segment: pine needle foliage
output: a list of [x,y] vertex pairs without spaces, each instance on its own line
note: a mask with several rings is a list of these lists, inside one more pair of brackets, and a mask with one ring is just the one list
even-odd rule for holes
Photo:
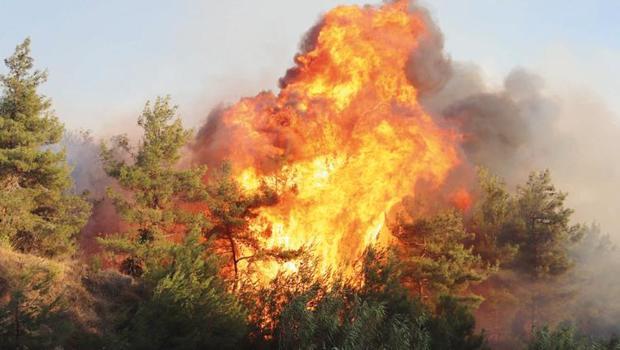
[[75,252],[76,237],[90,215],[91,206],[83,197],[69,193],[71,186],[70,171],[63,151],[55,151],[51,146],[59,142],[63,131],[63,126],[53,112],[50,100],[37,92],[38,88],[47,80],[47,72],[35,70],[30,50],[30,40],[26,39],[23,43],[17,46],[14,54],[5,60],[9,73],[0,76],[0,84],[2,91],[0,98],[0,241],[6,242],[19,251],[50,257],[68,256]]

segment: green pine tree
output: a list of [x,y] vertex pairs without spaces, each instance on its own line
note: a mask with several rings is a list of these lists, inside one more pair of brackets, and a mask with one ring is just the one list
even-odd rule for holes
[[123,135],[113,138],[113,147],[103,144],[101,154],[105,169],[108,175],[117,180],[123,191],[108,190],[108,194],[112,199],[121,216],[128,225],[128,230],[99,240],[105,247],[112,251],[126,256],[121,265],[121,271],[133,276],[140,276],[150,266],[158,266],[165,257],[164,253],[174,241],[178,241],[190,233],[201,233],[210,226],[206,218],[201,212],[195,213],[180,208],[180,204],[206,200],[206,189],[202,180],[206,168],[200,167],[183,170],[175,167],[180,158],[180,151],[191,136],[191,131],[183,128],[181,121],[176,115],[176,107],[171,106],[169,98],[157,98],[154,104],[147,103],[137,123],[144,131],[144,135],[136,149],[131,146],[127,137]]
[[486,276],[487,268],[479,256],[474,253],[472,248],[466,247],[465,242],[472,239],[473,234],[466,231],[462,218],[458,213],[450,211],[427,218],[422,218],[409,222],[401,222],[394,231],[401,244],[406,261],[404,263],[404,277],[406,282],[414,286],[418,295],[431,301],[443,294],[451,294],[463,292],[470,282],[476,282],[481,280]]
[[149,292],[149,297],[140,304],[137,312],[128,322],[126,333],[130,349],[238,349],[246,334],[246,311],[233,295],[227,292],[227,285],[219,276],[219,264],[217,255],[210,254],[211,248],[207,245],[199,243],[198,235],[189,235],[183,243],[174,245],[164,253],[167,262],[159,266],[154,266],[144,276]]
[[616,350],[620,349],[620,340],[615,336],[605,339],[598,339],[594,340],[578,331],[573,325],[567,323],[563,323],[552,329],[547,326],[540,328],[534,329],[530,340],[527,345],[527,350]]
[[517,251],[517,247],[505,241],[502,234],[514,211],[515,202],[502,180],[495,176],[489,173],[488,169],[480,168],[478,171],[478,177],[480,193],[480,197],[473,211],[472,224],[472,231],[476,233],[473,240],[475,251],[485,262],[495,265],[502,265],[512,261]]
[[3,90],[0,100],[0,239],[21,251],[50,257],[72,254],[75,248],[75,238],[86,222],[90,212],[90,206],[83,197],[69,193],[71,182],[64,152],[55,152],[51,146],[59,142],[64,127],[53,113],[50,100],[37,92],[38,87],[46,81],[48,74],[44,71],[33,70],[33,60],[30,54],[30,40],[26,39],[22,44],[18,45],[13,55],[5,60],[9,73],[0,76],[0,84]]
[[551,182],[550,172],[548,170],[541,172],[533,172],[524,186],[518,187],[517,192],[515,216],[504,232],[507,241],[519,247],[516,264],[525,271],[535,276],[557,275],[563,273],[573,265],[569,255],[570,246],[580,240],[584,232],[582,226],[571,224],[572,209],[566,208],[564,204],[567,194],[557,190]]

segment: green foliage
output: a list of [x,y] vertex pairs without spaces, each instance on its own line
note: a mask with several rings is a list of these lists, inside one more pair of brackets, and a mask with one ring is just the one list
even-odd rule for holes
[[504,265],[510,264],[533,276],[537,277],[562,274],[573,265],[569,256],[571,245],[580,240],[584,231],[583,226],[571,224],[572,210],[564,206],[566,194],[557,190],[552,183],[549,171],[531,173],[526,184],[518,187],[516,195],[511,197],[501,180],[481,168],[478,173],[481,197],[474,210],[472,226],[476,233],[474,244],[475,249],[487,262]]
[[214,255],[206,256],[204,251],[210,251],[194,237],[189,237],[184,244],[172,246],[166,255],[168,263],[150,271],[145,275],[145,279],[152,289],[152,295],[140,305],[136,315],[131,319],[127,330],[128,342],[133,349],[236,349],[246,334],[246,314],[233,295],[227,292],[225,284],[218,276],[218,265]]
[[[61,272],[56,265],[25,262],[22,257],[18,268],[9,263],[7,258],[2,259],[3,264],[0,268],[0,349],[47,349],[64,344],[74,335],[75,328],[68,315],[66,301],[62,293],[57,293],[51,290],[57,282],[58,276]],[[14,253],[3,251],[2,254],[13,255],[18,255]]]
[[404,252],[404,280],[408,283],[414,285],[419,296],[425,298],[461,292],[466,288],[469,283],[482,280],[486,273],[486,266],[478,255],[473,252],[471,248],[465,247],[465,242],[473,238],[473,234],[466,231],[461,216],[455,212],[445,212],[429,218],[422,218],[409,222],[400,222],[394,231],[396,236],[402,244]]
[[191,232],[203,232],[210,226],[203,214],[193,214],[179,208],[179,204],[206,199],[206,189],[202,182],[202,177],[205,171],[203,167],[182,170],[174,168],[180,157],[180,150],[191,135],[190,131],[183,129],[180,119],[176,115],[176,107],[171,106],[168,98],[158,98],[153,105],[147,103],[138,122],[144,131],[144,135],[136,151],[131,147],[126,136],[113,137],[113,147],[102,144],[101,155],[107,174],[117,180],[123,192],[108,189],[108,194],[112,199],[121,216],[130,226],[126,231],[101,240],[103,245],[114,252],[127,254],[127,259],[121,264],[125,272],[137,277],[150,267],[159,265],[164,252],[171,243],[172,238],[185,235]]
[[351,349],[408,349],[412,348],[421,349],[428,348],[428,335],[423,329],[425,319],[423,315],[414,320],[407,319],[405,315],[390,315],[383,304],[365,300],[355,295],[346,304],[342,297],[330,294],[320,299],[313,310],[308,310],[307,305],[313,295],[306,295],[292,301],[283,311],[280,317],[280,323],[278,349],[321,349],[328,348]]
[[472,230],[476,233],[473,241],[475,252],[480,255],[485,262],[496,265],[503,265],[512,261],[517,252],[518,247],[512,244],[505,242],[502,235],[507,224],[509,223],[514,212],[515,203],[512,197],[508,192],[504,183],[497,177],[491,174],[485,168],[478,168],[478,179],[480,191],[480,196],[476,203],[473,211],[472,226]]
[[[453,349],[465,344],[464,349],[479,349],[483,347],[482,336],[474,334],[473,318],[465,308],[457,308],[458,312],[446,311],[436,317],[400,283],[401,275],[395,256],[387,253],[369,250],[363,262],[363,279],[358,287],[339,281],[328,283],[321,279],[317,280],[311,263],[303,262],[297,275],[279,275],[272,285],[258,292],[258,302],[253,299],[259,311],[263,312],[260,318],[262,334],[256,339],[268,339],[262,347],[286,349]],[[456,314],[467,322],[457,320],[455,324],[450,323]],[[438,338],[450,336],[445,340]]]
[[33,60],[30,54],[30,40],[26,39],[22,44],[18,45],[13,55],[5,60],[9,73],[0,77],[3,92],[0,98],[0,240],[10,243],[13,247],[22,251],[50,257],[54,256],[69,255],[74,252],[76,236],[87,220],[91,207],[84,198],[67,193],[71,183],[64,152],[55,152],[49,147],[59,141],[64,127],[53,114],[50,100],[37,93],[37,88],[47,80],[47,72],[33,71]]
[[[122,217],[128,224],[128,230],[101,240],[102,244],[112,252],[125,254],[126,258],[121,264],[121,270],[134,277],[141,276],[139,280],[145,291],[139,298],[137,310],[130,310],[120,318],[122,336],[118,346],[134,349],[165,349],[236,348],[246,332],[244,312],[219,276],[219,268],[212,249],[198,242],[197,237],[214,227],[203,213],[204,207],[193,211],[184,208],[209,200],[207,187],[202,183],[206,168],[177,169],[176,164],[180,158],[180,151],[191,135],[176,116],[176,108],[171,106],[168,98],[158,98],[153,105],[147,103],[138,123],[144,129],[144,135],[136,150],[130,146],[128,139],[124,136],[114,137],[112,148],[103,143],[101,154],[106,172],[117,181],[123,191],[107,191]],[[185,243],[174,243],[182,239]]]
[[441,296],[435,311],[435,316],[431,321],[431,327],[430,325],[432,344],[431,348],[437,350],[461,349],[465,350],[470,349],[487,349],[486,345],[484,333],[480,334],[475,333],[475,319],[469,307],[456,298],[448,296]]
[[578,333],[574,326],[568,324],[564,324],[554,329],[550,329],[549,327],[545,327],[535,330],[527,346],[527,350],[615,350],[620,349],[620,342],[617,338],[613,337],[605,341],[594,341],[585,336]]
[[570,220],[573,210],[563,207],[567,195],[559,191],[552,185],[549,171],[531,173],[527,182],[524,186],[518,187],[515,203],[515,215],[513,220],[504,232],[505,238],[509,243],[518,245],[519,249],[516,262],[521,269],[535,276],[557,275],[563,273],[571,267],[572,263],[568,254],[570,246],[581,238],[584,229],[579,225],[571,225]]
[[282,349],[323,349],[327,348],[350,349],[404,349],[408,348],[427,349],[430,341],[426,328],[428,317],[423,306],[416,299],[412,299],[397,281],[399,276],[394,260],[389,260],[387,256],[370,250],[364,261],[364,277],[361,288],[354,288],[340,282],[329,284],[319,281],[313,281],[312,268],[304,270],[307,277],[290,276],[284,281],[275,282],[280,286],[292,287],[288,294],[280,294],[281,311],[271,316],[276,319],[273,346]]
[[574,328],[570,326],[562,326],[555,330],[552,330],[547,327],[544,327],[535,331],[533,338],[528,345],[528,350],[585,350],[590,348],[588,340],[584,337],[577,334]]

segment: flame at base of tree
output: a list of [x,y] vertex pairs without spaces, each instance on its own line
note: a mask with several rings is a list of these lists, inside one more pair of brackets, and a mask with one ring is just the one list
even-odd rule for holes
[[[213,164],[227,158],[233,164],[233,175],[245,193],[252,194],[266,184],[278,194],[277,204],[259,208],[249,227],[265,249],[296,249],[308,245],[315,252],[322,271],[332,271],[351,276],[356,263],[369,245],[390,242],[391,236],[385,222],[388,211],[406,196],[416,196],[416,187],[422,183],[433,188],[441,187],[448,175],[460,162],[456,146],[459,136],[437,125],[418,103],[418,91],[407,77],[406,68],[426,29],[420,14],[409,10],[407,1],[399,1],[376,7],[342,6],[329,11],[306,37],[300,54],[295,57],[296,66],[281,79],[280,93],[263,92],[255,97],[247,98],[213,116],[202,132],[204,136],[198,147],[204,161]],[[278,270],[296,271],[295,263],[261,262],[256,265],[262,277],[273,277]],[[468,199],[467,193],[458,193],[456,197],[460,203]]]

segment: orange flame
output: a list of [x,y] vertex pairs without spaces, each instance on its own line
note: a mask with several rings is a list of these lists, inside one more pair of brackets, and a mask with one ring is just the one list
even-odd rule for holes
[[[459,161],[456,146],[457,136],[438,127],[419,105],[417,90],[408,79],[405,70],[410,55],[417,47],[425,26],[423,19],[408,10],[408,1],[398,1],[378,7],[345,6],[336,8],[326,14],[311,38],[307,50],[295,58],[296,67],[288,72],[278,96],[266,91],[252,98],[245,98],[222,113],[219,127],[229,146],[210,140],[210,152],[223,152],[233,163],[236,178],[246,192],[255,191],[263,180],[276,189],[281,198],[275,206],[261,208],[251,227],[258,232],[271,232],[261,236],[264,247],[295,248],[311,244],[323,269],[351,274],[356,261],[368,245],[389,242],[390,235],[384,221],[387,212],[406,195],[415,195],[415,185],[420,181],[439,187]],[[271,276],[280,268],[295,271],[297,266],[293,262],[281,265],[265,263],[261,268],[266,277]]]
[[470,193],[465,188],[461,188],[452,194],[451,202],[454,206],[463,212],[467,211],[471,208],[473,200]]

